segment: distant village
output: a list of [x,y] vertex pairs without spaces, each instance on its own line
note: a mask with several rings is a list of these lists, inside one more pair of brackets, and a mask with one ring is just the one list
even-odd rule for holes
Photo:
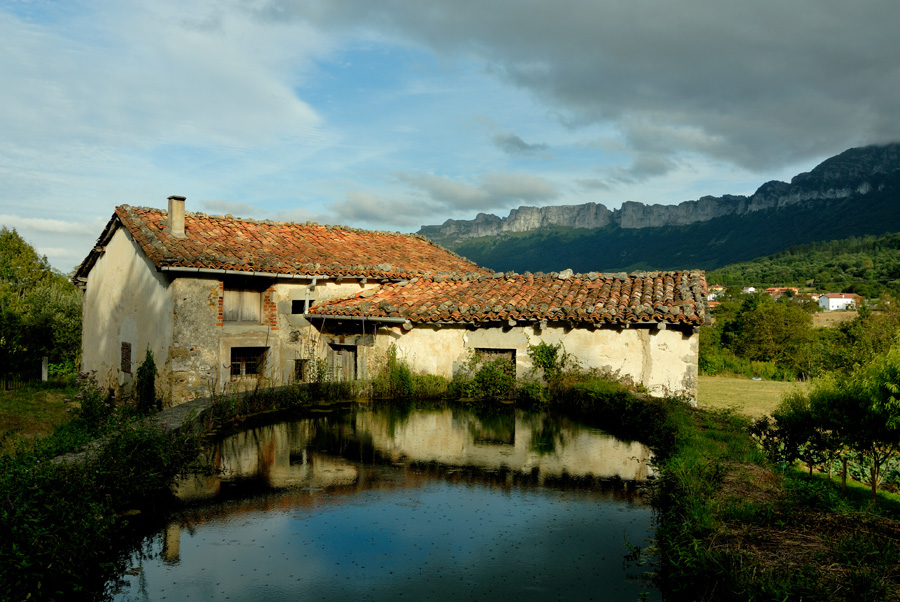
[[[774,300],[778,300],[786,296],[796,302],[810,301],[816,303],[821,311],[841,311],[857,309],[865,304],[865,298],[854,293],[829,293],[801,292],[798,287],[771,287],[763,289],[748,286],[741,289],[742,294],[753,294],[760,293],[768,295]],[[717,306],[727,291],[727,287],[720,285],[710,285],[707,290],[710,308]]]

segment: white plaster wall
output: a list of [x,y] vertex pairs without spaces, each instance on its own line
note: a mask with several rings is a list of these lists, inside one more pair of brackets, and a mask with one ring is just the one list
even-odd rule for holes
[[396,344],[399,357],[406,359],[413,371],[451,378],[460,365],[478,348],[515,349],[517,377],[526,377],[534,367],[527,353],[529,346],[544,342],[548,344],[562,344],[566,352],[574,356],[583,368],[597,368],[622,378],[628,378],[645,386],[652,395],[661,396],[672,394],[696,398],[698,359],[698,336],[673,330],[564,328],[553,326],[540,330],[531,326],[493,327],[472,329],[456,326],[434,327],[418,325],[408,332],[399,327],[381,327],[376,338],[376,354],[383,356],[391,344]]
[[460,363],[465,362],[468,357],[466,342],[467,331],[463,328],[455,327],[438,328],[425,326],[418,326],[409,331],[405,331],[399,325],[395,327],[380,327],[375,340],[374,356],[370,361],[370,369],[378,370],[378,363],[384,359],[390,346],[396,344],[398,358],[406,360],[412,369],[419,373],[432,374],[451,378]]
[[[83,300],[83,331],[82,370],[96,371],[96,378],[100,384],[118,389],[130,389],[137,366],[143,361],[148,347],[152,351],[158,370],[162,371],[168,349],[172,341],[173,305],[168,286],[168,279],[157,271],[124,229],[119,229],[110,240],[104,253],[89,272]],[[121,342],[129,342],[132,346],[132,372],[129,376],[121,372]]]

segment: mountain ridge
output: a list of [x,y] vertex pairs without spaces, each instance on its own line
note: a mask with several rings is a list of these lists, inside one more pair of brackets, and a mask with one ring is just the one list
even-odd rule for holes
[[762,184],[752,196],[739,195],[707,196],[673,205],[647,204],[626,200],[619,209],[610,210],[602,204],[591,202],[578,205],[562,205],[541,207],[521,206],[511,210],[508,216],[502,218],[492,214],[480,213],[472,220],[446,220],[442,225],[423,225],[418,232],[438,243],[452,248],[464,240],[513,233],[529,232],[556,227],[584,229],[614,228],[633,229],[684,226],[732,215],[742,215],[801,204],[843,199],[856,195],[865,195],[884,188],[886,179],[897,175],[900,170],[900,142],[849,149],[824,161],[811,170],[794,176],[790,182],[770,181]]

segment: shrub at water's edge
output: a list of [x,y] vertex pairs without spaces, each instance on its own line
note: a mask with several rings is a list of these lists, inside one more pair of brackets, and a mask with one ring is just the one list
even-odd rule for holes
[[[88,379],[83,378],[79,395],[82,406],[77,418],[59,427],[53,435],[37,441],[19,440],[16,449],[0,457],[0,575],[0,589],[9,600],[101,600],[109,594],[110,579],[122,571],[129,552],[130,515],[141,509],[159,512],[165,505],[173,478],[197,460],[200,439],[187,430],[177,433],[142,424],[134,403],[116,403]],[[97,448],[78,463],[53,461],[61,454],[73,450],[99,436],[104,436]]]

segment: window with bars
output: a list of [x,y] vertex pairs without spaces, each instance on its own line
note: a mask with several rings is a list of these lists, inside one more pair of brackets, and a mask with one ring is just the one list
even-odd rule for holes
[[231,381],[245,377],[256,377],[262,375],[264,371],[266,353],[268,349],[267,347],[231,347],[231,366],[230,371]]

